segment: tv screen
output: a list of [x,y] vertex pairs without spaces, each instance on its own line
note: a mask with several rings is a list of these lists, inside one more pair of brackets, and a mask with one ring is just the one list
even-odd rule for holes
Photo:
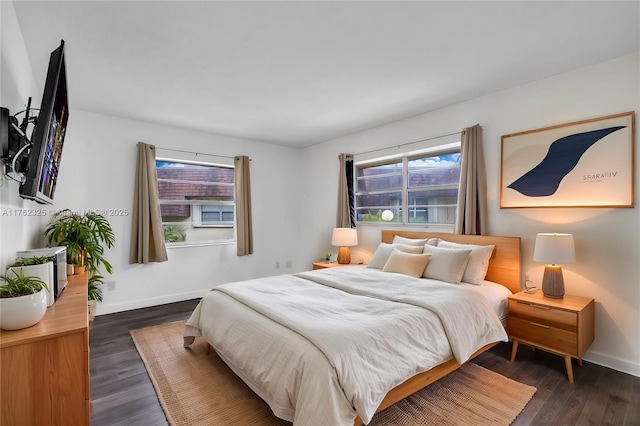
[[51,204],[55,193],[67,123],[69,114],[68,110],[67,89],[64,47],[64,41],[61,41],[60,46],[51,53],[40,109],[31,140],[32,145],[30,151],[25,179],[20,188],[20,196],[44,204]]

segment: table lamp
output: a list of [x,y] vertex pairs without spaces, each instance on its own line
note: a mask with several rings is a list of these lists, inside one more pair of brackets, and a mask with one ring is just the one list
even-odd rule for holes
[[351,260],[350,252],[348,246],[354,246],[358,244],[357,235],[356,229],[350,228],[334,228],[332,236],[332,245],[341,247],[338,252],[337,258],[338,264],[349,264]]
[[560,264],[567,264],[575,262],[575,257],[574,238],[572,234],[554,233],[538,233],[536,237],[533,260],[537,262],[546,263],[542,284],[542,289],[544,296],[551,298],[559,299],[563,298],[565,292],[564,287],[563,273]]

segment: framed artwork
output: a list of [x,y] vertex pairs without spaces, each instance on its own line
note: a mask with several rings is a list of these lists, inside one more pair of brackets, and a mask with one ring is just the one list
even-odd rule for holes
[[501,136],[501,179],[500,208],[567,207],[633,207],[634,121],[634,111]]

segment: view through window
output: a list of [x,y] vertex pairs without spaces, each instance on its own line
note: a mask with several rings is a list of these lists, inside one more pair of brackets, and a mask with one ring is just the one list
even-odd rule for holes
[[405,156],[379,161],[373,160],[355,166],[356,181],[356,217],[358,222],[387,222],[409,224],[417,223],[434,224],[454,224],[459,185],[460,167],[460,150],[459,148],[435,154],[433,153],[410,156]]
[[194,163],[178,160],[157,159],[156,164],[159,196],[165,242],[169,245],[231,241],[235,241],[234,167],[200,163]]

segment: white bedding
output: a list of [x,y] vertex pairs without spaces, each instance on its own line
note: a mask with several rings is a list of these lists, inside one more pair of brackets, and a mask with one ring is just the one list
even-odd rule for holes
[[507,339],[506,333],[487,300],[465,287],[364,268],[333,268],[293,275],[279,276],[222,285],[214,289],[200,303],[188,321],[185,330],[185,344],[192,342],[193,337],[203,335],[231,368],[259,395],[269,404],[276,415],[300,425],[327,424],[352,424],[356,413],[367,423],[388,391],[408,378],[454,357],[460,363],[465,362],[472,353],[486,344]]
[[475,292],[484,296],[500,320],[505,324],[508,312],[508,296],[513,294],[509,289],[500,284],[494,282],[483,280],[479,285],[466,283],[462,282],[461,285]]

